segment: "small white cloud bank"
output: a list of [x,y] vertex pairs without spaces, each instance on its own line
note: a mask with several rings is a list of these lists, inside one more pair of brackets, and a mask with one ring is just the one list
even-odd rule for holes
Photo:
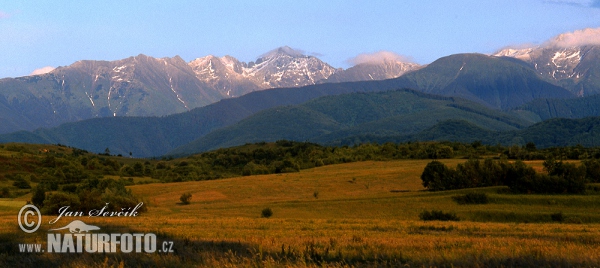
[[572,32],[561,34],[550,40],[544,44],[544,46],[555,47],[564,47],[562,48],[570,47],[590,45],[600,45],[600,28],[585,28],[587,29],[577,30]]
[[30,75],[39,75],[48,73],[54,70],[55,68],[56,67],[47,66],[46,67],[40,68],[33,71]]
[[406,56],[400,55],[393,52],[387,51],[380,51],[378,52],[361,54],[347,61],[352,65],[365,64],[380,64],[386,62],[394,62],[394,61],[398,62],[413,63],[412,59]]

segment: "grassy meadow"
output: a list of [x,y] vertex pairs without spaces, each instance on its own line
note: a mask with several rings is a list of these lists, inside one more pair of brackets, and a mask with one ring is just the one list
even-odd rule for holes
[[[25,234],[19,229],[16,218],[19,210],[31,196],[0,200],[0,266],[115,267],[145,267],[150,266],[173,267],[203,266],[210,267],[396,267],[400,266],[415,267],[527,267],[538,266],[561,267],[600,267],[600,193],[591,191],[585,195],[520,195],[504,193],[505,187],[496,187],[437,192],[425,192],[419,177],[429,160],[402,160],[398,161],[371,161],[325,166],[292,173],[252,176],[206,181],[134,185],[129,188],[146,202],[149,211],[135,218],[81,218],[85,223],[99,226],[108,232],[151,232],[159,235],[159,241],[173,241],[175,253],[144,253],[72,254],[18,253],[18,243],[46,243],[46,230],[57,227],[45,224],[34,234]],[[458,205],[451,197],[470,192],[487,193],[491,203],[479,205]],[[438,210],[455,213],[461,221],[420,221],[419,214],[426,210]],[[180,204],[179,196],[191,192],[192,197],[190,205]],[[450,167],[466,160],[450,159],[441,161]],[[261,211],[269,207],[274,214],[269,218],[261,218]],[[542,161],[526,162],[541,172]],[[551,214],[562,213],[562,222],[553,221]],[[63,218],[56,225],[63,226],[75,218]],[[54,216],[43,216],[43,222],[47,223]]]

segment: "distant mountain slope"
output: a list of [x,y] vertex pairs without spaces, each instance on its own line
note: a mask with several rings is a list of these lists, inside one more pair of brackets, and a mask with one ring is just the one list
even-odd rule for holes
[[[298,87],[315,84],[342,70],[333,67],[313,56],[308,56],[288,47],[281,47],[262,55],[255,61],[244,63],[230,56],[220,57],[206,56],[187,63],[179,57],[158,59],[143,55],[115,61],[79,61],[69,66],[57,68],[46,74],[14,78],[0,79],[0,134],[21,130],[32,130],[41,127],[53,127],[63,123],[99,117],[124,116],[161,116],[183,112],[212,103],[224,98],[237,97],[255,91],[278,87]],[[399,75],[397,68],[391,64],[370,64],[367,69],[360,66],[351,70],[352,76],[336,80],[336,82],[392,78]]]
[[412,90],[397,90],[375,93],[359,93],[325,97],[310,101],[301,105],[273,108],[262,111],[231,126],[217,130],[189,144],[183,146],[171,152],[173,154],[187,154],[261,141],[275,141],[280,139],[326,143],[352,136],[372,134],[381,135],[403,135],[418,132],[441,121],[449,119],[464,119],[491,130],[511,130],[524,127],[531,123],[498,111],[492,110],[476,103],[460,99],[443,97],[422,93]]
[[573,99],[537,99],[514,109],[515,112],[536,121],[541,121],[553,118],[570,118],[574,119],[595,116],[600,116],[600,95],[592,95],[592,96]]
[[380,80],[396,78],[408,72],[416,70],[422,67],[422,66],[418,64],[391,59],[381,59],[383,60],[372,62],[366,62],[358,64],[345,70],[339,70],[337,71],[327,78],[318,82],[319,83],[327,83],[350,82],[357,81]]
[[390,142],[433,141],[454,141],[468,143],[476,141],[480,141],[485,144],[493,145],[500,144],[509,146],[516,145],[522,146],[529,142],[533,142],[537,148],[543,148],[581,145],[587,147],[600,146],[600,117],[590,117],[581,119],[571,119],[557,118],[538,123],[520,130],[502,131],[495,131],[484,128],[466,120],[449,120],[443,121],[431,127],[414,134],[389,136],[382,136],[369,134],[344,138],[328,144],[343,145],[350,145],[358,143],[373,142],[381,143]]
[[177,147],[190,142],[216,129],[233,124],[259,111],[277,106],[299,104],[318,97],[356,92],[369,92],[389,90],[397,87],[394,80],[375,81],[316,85],[297,88],[289,88],[273,89],[253,92],[238,98],[225,99],[213,104],[183,113],[160,117],[120,117],[98,118],[64,124],[57,127],[39,129],[32,132],[20,132],[0,135],[0,142],[25,142],[34,141],[38,143],[59,143],[96,152],[103,152],[107,147],[115,154],[127,154],[131,152],[137,157],[160,156]]
[[549,81],[566,88],[579,97],[588,96],[600,93],[600,45],[594,44],[600,35],[600,29],[585,29],[569,33],[564,33],[553,38],[541,45],[523,48],[506,48],[494,53],[494,56],[500,56],[513,57],[529,63],[535,69],[537,73],[544,77]]
[[128,116],[158,116],[182,112],[217,101],[221,98],[220,94],[210,89],[196,78],[192,69],[179,57],[158,59],[142,55],[117,61],[80,61],[66,67],[60,67],[47,74],[0,80],[0,133],[22,129],[29,130],[41,127],[51,127],[63,123],[97,117]]
[[398,83],[405,87],[418,89],[428,93],[459,97],[481,103],[493,108],[502,109],[508,109],[513,108],[538,98],[571,98],[576,97],[565,89],[545,81],[524,63],[515,60],[488,56],[480,54],[457,54],[438,59],[422,69],[408,73],[398,78]]
[[557,146],[574,146],[579,144],[587,147],[600,146],[600,117],[589,117],[580,119],[572,119],[556,118],[547,120],[536,124],[517,132],[514,137],[505,138],[505,143],[511,140],[520,140],[525,142],[532,141],[541,148]]

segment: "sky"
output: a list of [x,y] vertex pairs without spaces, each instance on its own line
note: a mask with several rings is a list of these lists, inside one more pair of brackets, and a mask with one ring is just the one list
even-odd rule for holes
[[560,34],[590,28],[600,28],[600,0],[414,0],[398,1],[364,0],[293,1],[275,0],[157,1],[152,0],[111,1],[53,1],[34,0],[30,1],[6,1],[0,4],[0,78],[24,76],[45,67],[67,66],[79,60],[116,60],[142,54],[160,58],[179,55],[186,61],[209,55],[222,56],[229,55],[248,62],[273,49],[286,45],[317,57],[335,67],[349,68],[358,56],[383,51],[420,64],[427,64],[441,57],[458,53],[491,53],[508,46],[539,45]]

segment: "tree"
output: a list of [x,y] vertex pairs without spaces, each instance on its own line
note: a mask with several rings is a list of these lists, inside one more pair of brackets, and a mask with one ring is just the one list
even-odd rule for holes
[[46,197],[46,193],[45,188],[39,185],[34,189],[33,194],[31,200],[32,203],[39,208],[43,207],[44,202]]
[[272,216],[273,215],[273,211],[270,208],[266,208],[262,210],[261,215],[264,218],[268,218]]
[[451,172],[444,164],[438,161],[433,161],[428,163],[423,172],[421,176],[422,181],[422,185],[432,191],[439,191],[443,190],[452,189],[453,187],[447,184],[452,183]]
[[191,198],[192,198],[192,194],[190,193],[185,193],[180,196],[180,200],[182,204],[186,205],[190,204]]
[[537,149],[535,143],[531,142],[528,142],[525,146],[525,148],[526,150],[531,152],[532,151],[536,151]]

